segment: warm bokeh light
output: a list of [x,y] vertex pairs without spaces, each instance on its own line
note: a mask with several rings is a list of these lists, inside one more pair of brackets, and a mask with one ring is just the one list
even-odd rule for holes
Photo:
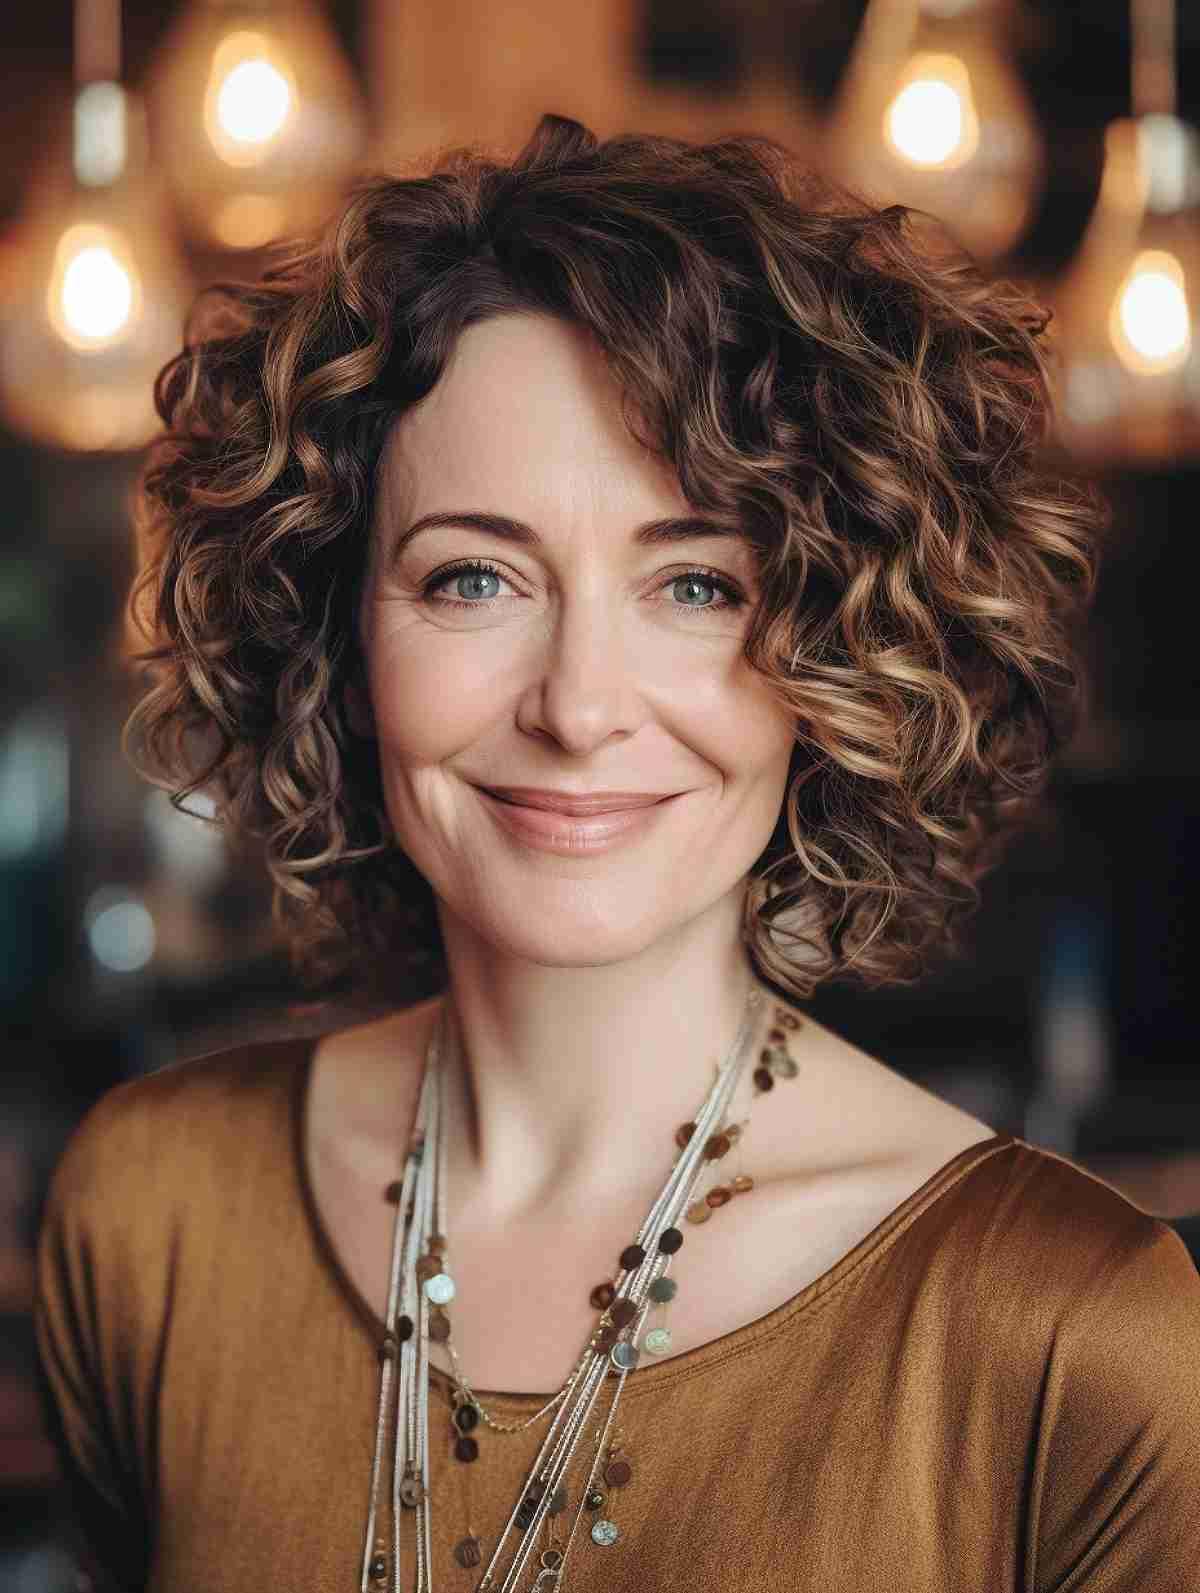
[[211,144],[220,158],[237,167],[260,162],[286,126],[295,98],[294,77],[285,59],[265,33],[239,31],[225,37],[214,52],[205,95],[205,124]]
[[902,159],[920,168],[950,169],[970,159],[978,143],[978,127],[968,74],[961,61],[949,56],[922,56],[913,61],[908,81],[901,87],[885,113],[884,129],[889,145]]
[[58,246],[47,295],[48,314],[55,331],[74,348],[84,350],[106,347],[126,334],[139,306],[140,285],[127,248],[112,230],[82,225],[68,228]]
[[279,197],[250,193],[235,195],[217,205],[212,215],[211,232],[214,239],[224,247],[232,249],[255,249],[263,246],[281,235],[287,224],[286,206]]
[[1112,309],[1111,328],[1115,350],[1128,366],[1139,371],[1159,371],[1173,368],[1186,360],[1191,348],[1190,315],[1181,263],[1167,251],[1145,250],[1136,257]]

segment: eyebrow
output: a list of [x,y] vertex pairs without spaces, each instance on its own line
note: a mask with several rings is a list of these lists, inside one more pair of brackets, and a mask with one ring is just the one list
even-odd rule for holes
[[[488,511],[435,511],[420,517],[399,536],[388,557],[394,562],[404,549],[421,531],[437,528],[459,528],[472,529],[518,545],[541,546],[544,540],[532,527],[516,518]],[[632,541],[639,546],[657,546],[704,538],[720,538],[749,544],[746,533],[738,527],[697,516],[659,518],[643,523],[634,530]]]

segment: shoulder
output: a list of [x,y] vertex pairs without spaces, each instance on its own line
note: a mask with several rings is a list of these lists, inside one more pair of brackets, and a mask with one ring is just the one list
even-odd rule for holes
[[173,1186],[186,1186],[204,1172],[218,1173],[255,1146],[267,1126],[277,1129],[286,1123],[291,1098],[317,1039],[293,1038],[255,1041],[173,1062],[107,1090],[84,1115],[68,1139],[54,1171],[49,1192],[48,1210],[102,1194],[108,1207],[125,1195],[142,1205]]

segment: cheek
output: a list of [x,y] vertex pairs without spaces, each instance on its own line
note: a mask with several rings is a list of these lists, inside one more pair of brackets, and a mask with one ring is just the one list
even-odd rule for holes
[[376,644],[371,660],[371,686],[377,732],[382,749],[391,757],[417,765],[436,763],[450,752],[477,739],[487,724],[495,722],[496,702],[489,692],[480,690],[479,663],[466,650],[434,649],[426,639],[408,639],[402,634]]

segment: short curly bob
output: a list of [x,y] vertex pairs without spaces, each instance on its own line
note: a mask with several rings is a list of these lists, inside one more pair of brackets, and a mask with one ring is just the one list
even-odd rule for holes
[[1059,475],[1048,462],[1047,312],[1015,285],[989,280],[924,216],[899,206],[877,209],[823,183],[774,140],[747,134],[704,145],[633,133],[601,141],[576,121],[548,114],[515,160],[460,145],[409,173],[364,176],[322,236],[280,246],[254,283],[218,283],[194,304],[181,351],[159,372],[154,398],[167,430],[150,446],[135,498],[140,564],[128,601],[150,684],[124,727],[125,754],[179,806],[198,788],[213,798],[217,819],[264,858],[273,888],[272,916],[303,986],[325,998],[439,989],[446,965],[433,891],[389,833],[375,742],[351,730],[343,688],[364,678],[355,619],[366,563],[375,468],[390,425],[434,387],[463,328],[504,312],[546,311],[592,330],[617,380],[631,432],[670,463],[696,511],[733,519],[749,534],[761,577],[744,653],[794,716],[796,744],[776,833],[748,875],[743,934],[758,975],[800,1000],[831,976],[876,984],[913,981],[935,953],[962,948],[959,930],[1006,835],[1029,814],[1084,697],[1077,624],[1093,591],[1102,507],[1092,487]]

